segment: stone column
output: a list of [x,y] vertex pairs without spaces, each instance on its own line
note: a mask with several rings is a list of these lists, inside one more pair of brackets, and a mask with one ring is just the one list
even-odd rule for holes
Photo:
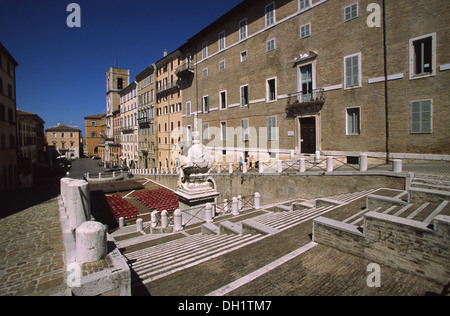
[[400,160],[396,159],[398,160],[393,160],[393,172],[397,173],[401,173],[402,171],[402,160]]
[[76,230],[76,257],[78,262],[85,263],[89,263],[98,261],[106,257],[107,253],[107,237],[106,239],[107,230],[106,226],[100,223],[92,221],[82,223]]
[[211,203],[207,203],[205,207],[205,219],[206,223],[210,223],[214,221],[213,220],[212,214],[213,208]]
[[168,226],[168,213],[165,209],[163,212],[162,210],[161,217],[161,227],[163,228],[167,228]]
[[137,232],[139,232],[143,231],[143,219],[137,219],[136,222],[136,228]]
[[368,155],[366,154],[361,154],[360,157],[360,171],[363,172],[367,171],[368,169]]
[[326,162],[327,168],[327,172],[333,172],[333,157],[327,157],[326,160],[327,160]]
[[300,158],[299,163],[299,172],[303,173],[304,171],[305,173],[306,169],[305,158]]
[[232,202],[232,215],[235,216],[239,215],[238,200],[238,198],[237,197],[233,197]]
[[182,226],[182,213],[180,209],[177,209],[174,213],[174,231],[181,231],[183,229]]
[[77,228],[83,223],[91,219],[91,215],[90,194],[88,186],[88,182],[81,180],[72,180],[67,187],[68,199],[68,206],[67,206],[69,221],[69,228],[74,231]]
[[254,208],[256,209],[260,209],[260,197],[261,197],[260,193],[256,192],[254,196]]

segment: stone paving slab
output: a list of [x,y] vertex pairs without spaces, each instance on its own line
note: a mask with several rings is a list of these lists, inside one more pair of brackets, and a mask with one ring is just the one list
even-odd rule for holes
[[58,199],[54,198],[7,217],[0,220],[0,296],[51,295],[65,290],[64,246],[59,218]]

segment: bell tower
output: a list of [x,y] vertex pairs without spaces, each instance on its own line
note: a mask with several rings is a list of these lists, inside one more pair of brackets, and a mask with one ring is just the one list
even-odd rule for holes
[[107,71],[106,78],[106,128],[105,151],[105,162],[112,161],[111,156],[112,155],[111,150],[112,147],[117,147],[114,141],[114,122],[113,113],[119,109],[120,105],[120,97],[119,93],[125,88],[129,85],[130,71],[126,69],[112,67]]

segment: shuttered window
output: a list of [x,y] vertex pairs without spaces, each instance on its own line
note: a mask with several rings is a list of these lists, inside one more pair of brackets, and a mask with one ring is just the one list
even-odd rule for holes
[[276,130],[277,132],[276,125],[276,117],[269,117],[268,120],[268,141],[276,141],[277,139],[277,135]]
[[346,89],[347,88],[352,87],[356,87],[360,86],[360,55],[355,55],[345,58]]
[[242,140],[244,141],[248,141],[249,139],[248,125],[249,123],[248,119],[244,119],[240,122],[242,122]]
[[432,100],[426,100],[424,101],[419,101],[411,102],[411,134],[428,133],[432,133]]
[[360,135],[361,131],[360,124],[360,108],[350,108],[348,109],[347,110],[347,135]]

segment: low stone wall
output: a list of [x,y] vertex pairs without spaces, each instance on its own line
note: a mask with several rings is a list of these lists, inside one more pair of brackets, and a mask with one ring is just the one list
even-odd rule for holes
[[425,224],[415,221],[369,211],[365,216],[364,230],[362,232],[355,226],[322,217],[313,220],[313,241],[322,244],[365,258],[369,260],[426,278],[446,285],[450,277],[450,255],[449,251],[450,241],[450,216],[437,216],[434,221],[433,229],[427,228]]
[[[312,199],[353,192],[382,187],[405,190],[406,184],[409,180],[410,174],[393,174],[389,172],[370,173],[360,172],[337,172],[326,174],[314,172],[309,173],[285,174],[232,174],[224,173],[211,175],[215,182],[219,193],[218,201],[225,199],[231,200],[232,198],[240,195],[245,196],[250,196],[257,192],[261,193],[261,205],[269,204],[294,199]],[[171,189],[176,190],[178,181],[178,175],[145,175],[145,177],[154,181]]]

